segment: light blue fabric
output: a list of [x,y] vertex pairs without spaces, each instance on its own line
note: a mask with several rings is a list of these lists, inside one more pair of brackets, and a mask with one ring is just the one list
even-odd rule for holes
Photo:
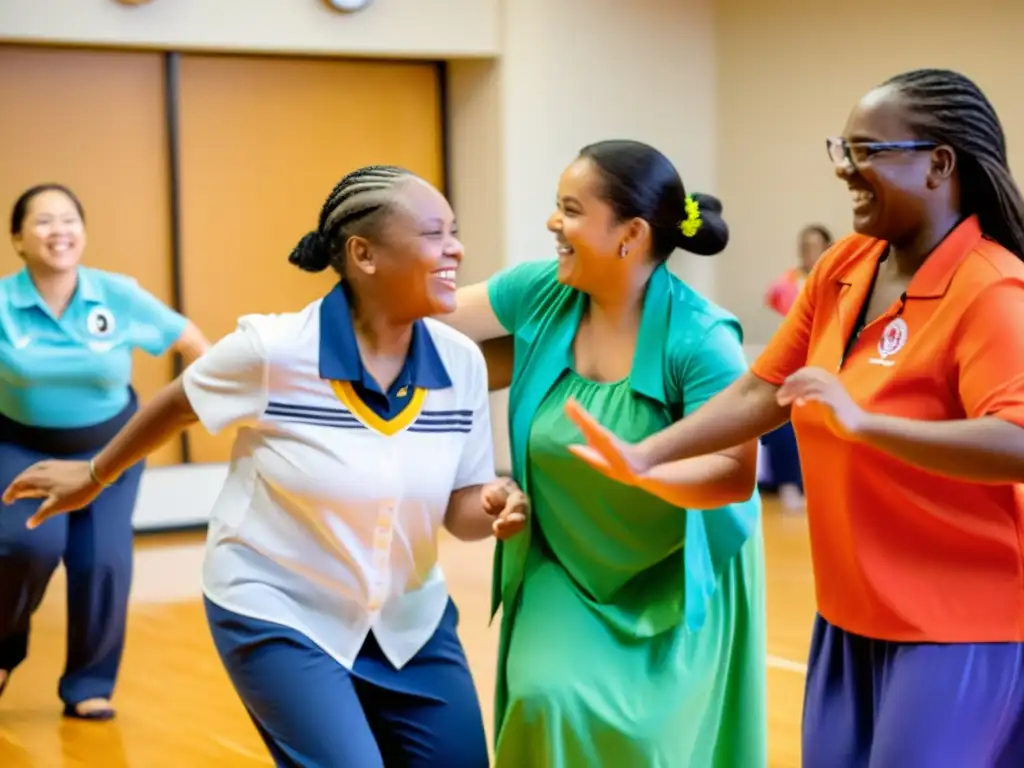
[[0,279],[0,414],[26,425],[51,428],[79,428],[101,423],[120,413],[129,402],[133,350],[139,348],[156,357],[168,350],[184,331],[188,320],[155,298],[130,277],[80,266],[76,291],[62,316],[56,317],[40,296],[26,269]]

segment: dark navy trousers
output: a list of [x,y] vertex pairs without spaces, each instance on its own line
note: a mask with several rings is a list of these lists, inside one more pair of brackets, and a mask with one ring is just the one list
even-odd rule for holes
[[787,423],[760,438],[762,443],[768,450],[768,459],[771,475],[771,485],[775,487],[789,484],[798,486],[803,491],[802,471],[795,434],[791,423]]
[[[124,645],[128,599],[132,574],[133,540],[132,518],[144,465],[140,463],[125,473],[112,487],[105,489],[89,507],[77,512],[52,518],[32,531],[24,526],[41,502],[35,499],[20,500],[9,506],[0,505],[0,669],[12,671],[26,658],[31,617],[40,604],[56,566],[63,560],[67,576],[67,661],[57,692],[64,704],[73,705],[90,698],[110,698],[114,689]],[[4,430],[0,432],[0,489],[5,488],[17,475],[36,462],[54,458],[54,454],[4,440]],[[59,455],[60,459],[89,459],[91,452]]]
[[434,635],[409,663],[397,670],[388,660],[371,632],[350,671],[302,634],[282,625],[242,616],[206,600],[206,610],[215,645],[235,688],[278,768],[487,768],[489,761],[485,733],[476,690],[457,631],[458,612],[451,600]]

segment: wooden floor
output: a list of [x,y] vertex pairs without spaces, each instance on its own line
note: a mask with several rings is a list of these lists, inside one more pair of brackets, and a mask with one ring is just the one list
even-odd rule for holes
[[[0,767],[11,768],[244,768],[272,764],[219,664],[205,623],[200,596],[201,535],[160,534],[139,538],[126,653],[115,701],[120,716],[111,723],[64,722],[55,690],[64,659],[64,578],[58,573],[34,622],[29,659],[16,671],[0,703]],[[814,607],[806,528],[802,515],[783,514],[768,500],[765,515],[768,591],[770,767],[795,768],[799,767],[799,721],[806,652]],[[491,544],[468,545],[445,540],[441,558],[461,615],[461,630],[489,723],[494,671],[495,630],[487,627]]]

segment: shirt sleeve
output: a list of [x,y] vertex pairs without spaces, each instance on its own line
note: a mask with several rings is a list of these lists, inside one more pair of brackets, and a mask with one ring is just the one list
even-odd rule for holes
[[531,317],[538,304],[546,295],[546,288],[556,283],[557,262],[553,260],[540,260],[524,262],[506,269],[494,275],[487,281],[488,293],[492,309],[499,321],[508,333],[513,334]]
[[235,331],[221,339],[186,369],[182,377],[185,393],[201,424],[212,434],[255,420],[265,411],[268,400],[268,364],[266,354],[254,329],[243,318]]
[[478,348],[473,347],[472,365],[470,367],[470,380],[465,383],[474,394],[469,400],[472,404],[472,425],[459,462],[453,491],[476,485],[481,485],[495,479],[494,450],[490,412],[486,365],[483,357]]
[[957,385],[965,413],[969,417],[996,416],[1024,427],[1024,336],[1021,331],[1024,326],[1024,280],[1006,278],[982,290],[962,316],[955,339],[955,359],[958,375]]
[[130,335],[133,346],[141,348],[150,355],[158,356],[166,352],[181,336],[188,322],[184,316],[167,306],[136,282],[132,281],[130,298],[131,306],[131,324]]
[[805,366],[807,361],[816,305],[817,293],[821,282],[823,257],[813,270],[799,292],[795,302],[785,315],[784,320],[763,351],[751,367],[752,372],[760,378],[773,385],[780,386],[788,376]]
[[730,319],[716,322],[708,329],[698,348],[675,364],[672,369],[677,390],[683,393],[683,415],[687,416],[695,411],[710,399],[729,386],[747,371],[748,367],[742,346],[742,333],[738,322]]

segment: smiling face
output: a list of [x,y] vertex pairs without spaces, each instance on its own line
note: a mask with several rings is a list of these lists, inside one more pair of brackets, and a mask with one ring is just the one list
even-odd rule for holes
[[385,212],[379,232],[372,238],[353,238],[349,254],[350,266],[348,273],[351,278],[360,272],[365,286],[381,296],[400,297],[404,311],[414,318],[450,313],[455,310],[456,275],[463,256],[463,247],[457,236],[457,228],[453,211],[444,196],[432,186],[419,178],[409,177],[396,188]]
[[20,231],[12,232],[12,242],[15,249],[25,261],[30,270],[35,272],[60,273],[74,270],[80,262],[86,242],[86,236],[83,218],[76,202],[62,191],[48,189],[35,194],[28,202],[20,224]]
[[[947,146],[923,150],[891,150],[872,153],[854,162],[844,162],[836,166],[836,175],[846,183],[851,193],[853,209],[853,226],[857,233],[893,242],[903,242],[913,239],[927,217],[927,213],[940,196],[952,194],[947,183],[952,175],[955,158]],[[862,142],[903,142],[920,140],[908,126],[904,103],[898,90],[891,86],[883,86],[870,92],[859,102],[850,115],[842,137],[851,144]]]
[[620,257],[620,249],[624,242],[635,242],[638,250],[644,247],[643,229],[635,222],[622,222],[618,220],[612,208],[600,195],[602,189],[600,171],[590,159],[580,158],[571,164],[560,177],[557,195],[557,208],[547,222],[548,229],[555,235],[558,258],[558,281],[588,293],[600,292],[602,288],[622,282],[629,272],[631,259]]

